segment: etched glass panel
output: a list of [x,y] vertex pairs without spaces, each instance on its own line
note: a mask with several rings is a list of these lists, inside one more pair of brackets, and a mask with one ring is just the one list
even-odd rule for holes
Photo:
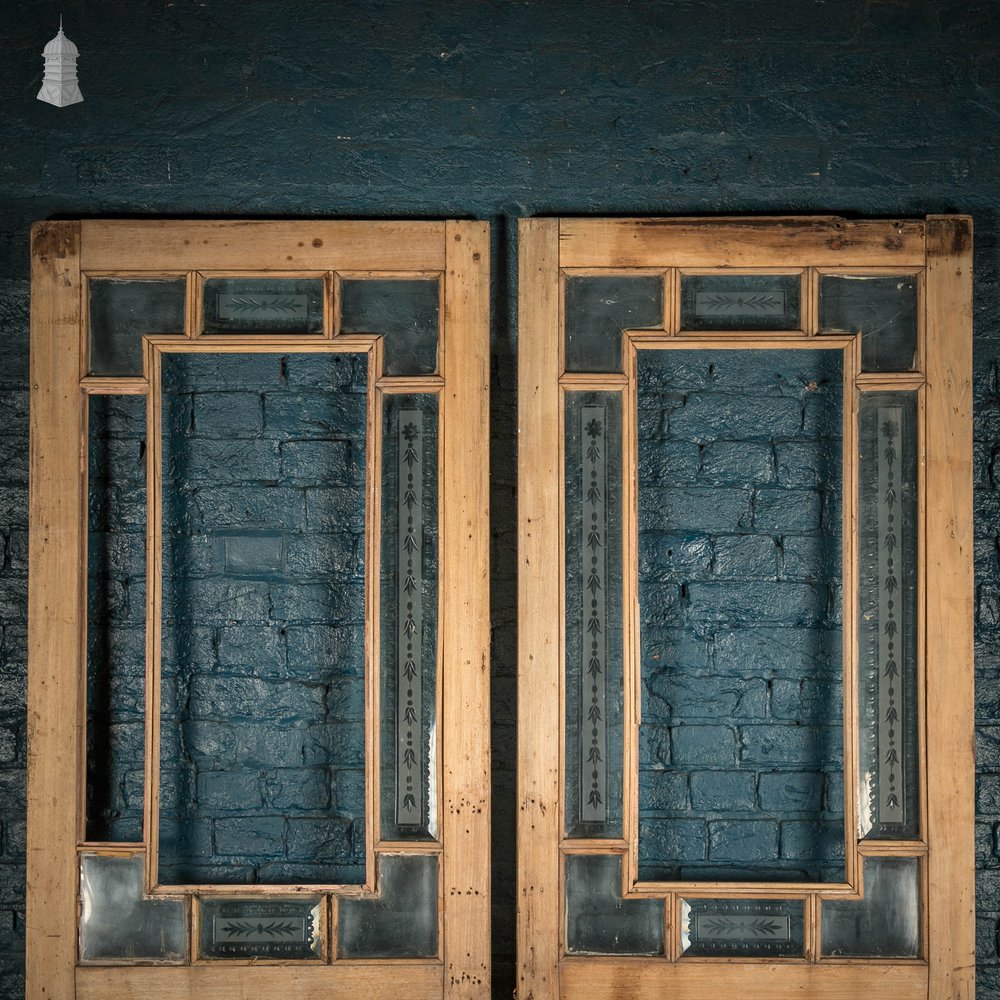
[[916,275],[878,276],[822,275],[820,279],[819,318],[820,332],[826,334],[861,333],[862,372],[898,372],[912,370],[915,364],[917,341],[917,280]]
[[681,900],[681,954],[690,957],[720,956],[765,958],[802,956],[804,944],[804,903],[800,900],[714,899]]
[[138,842],[142,840],[144,741],[146,570],[146,400],[144,396],[90,396],[89,401],[88,490],[87,689],[87,761],[86,838],[93,842]]
[[281,961],[323,959],[323,925],[321,914],[324,903],[321,898],[278,899],[264,898],[199,899],[198,948],[200,958],[277,960]]
[[168,354],[163,356],[163,583],[159,875],[163,883],[361,883],[365,876],[365,581],[367,377],[364,354]]
[[187,902],[174,899],[143,899],[143,856],[137,855],[124,857],[83,854],[80,858],[80,899],[79,942],[81,964],[184,964],[187,960]]
[[863,900],[825,900],[822,904],[822,952],[824,956],[859,958],[910,958],[918,956],[920,945],[920,876],[918,859],[865,858],[863,865]]
[[568,393],[566,399],[566,789],[566,833],[573,837],[608,837],[621,835],[623,724],[621,526],[621,397],[615,393]]
[[146,334],[182,334],[185,329],[186,280],[182,278],[170,279],[132,279],[90,278],[89,283],[89,374],[97,376],[139,376],[143,375],[142,336]]
[[381,617],[381,651],[382,659],[380,712],[382,768],[381,835],[386,839],[426,839],[436,834],[436,684],[438,544],[437,515],[438,448],[436,395],[388,395],[383,398],[383,423]]
[[796,330],[801,328],[801,275],[723,275],[681,275],[681,330],[686,331],[727,331]]
[[378,860],[378,898],[343,898],[339,899],[338,958],[429,958],[438,955],[438,857],[433,855],[381,855]]
[[639,878],[654,880],[826,881],[843,879],[843,716],[840,593],[843,371],[841,351],[816,349],[640,350],[638,357],[638,581],[642,711],[639,735]]
[[210,278],[205,280],[203,292],[203,329],[206,334],[249,333],[318,334],[323,333],[324,282],[322,278]]
[[919,836],[919,799],[917,694],[917,594],[918,468],[917,399],[914,391],[861,395],[859,437],[859,705],[861,721],[859,768],[859,821],[863,838],[905,839]]
[[565,856],[566,947],[569,953],[625,955],[661,955],[664,947],[664,901],[659,899],[623,899],[621,857],[617,855],[574,855]]
[[621,336],[624,329],[663,328],[663,277],[659,275],[630,276],[618,275],[605,277],[571,276],[565,280],[565,370],[572,372],[618,372],[622,371]]
[[341,333],[379,334],[383,336],[383,374],[391,376],[402,376],[434,374],[437,370],[440,300],[440,287],[437,279],[344,279],[340,286]]

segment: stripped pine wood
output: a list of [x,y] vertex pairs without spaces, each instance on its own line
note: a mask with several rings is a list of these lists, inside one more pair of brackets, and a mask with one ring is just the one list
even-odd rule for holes
[[377,221],[313,221],[303,222],[128,220],[88,220],[83,222],[81,266],[84,271],[110,271],[163,270],[165,263],[172,270],[262,271],[325,270],[352,271],[442,271],[445,266],[445,222]]
[[82,836],[82,781],[85,765],[83,711],[82,629],[83,498],[81,469],[84,399],[79,390],[80,360],[80,231],[77,222],[37,223],[31,235],[32,296],[31,311],[29,552],[28,609],[29,682],[27,712],[28,746],[28,799],[26,996],[31,1000],[72,997],[76,948],[77,842]]
[[975,982],[973,813],[974,809],[972,435],[972,220],[967,217],[929,217],[928,222],[926,296],[926,558],[927,836],[928,847],[930,996],[952,1000],[972,1000]]
[[489,288],[489,231],[485,223],[449,221],[446,234],[445,327],[448,334],[446,384],[441,393],[443,506],[441,576],[443,583],[439,637],[442,648],[444,810],[442,818],[445,918],[443,945],[445,997],[458,999],[489,996],[490,972],[489,904],[490,900],[489,615],[489,484],[488,480]]
[[604,219],[566,218],[560,220],[560,265],[564,268],[655,268],[666,267],[701,268],[840,266],[853,267],[875,264],[904,267],[924,265],[924,222],[910,220],[898,222],[850,221],[834,217],[785,217],[781,218],[681,219],[659,218]]
[[556,336],[559,326],[558,229],[557,220],[522,220],[519,226],[518,439],[518,724],[517,795],[518,820],[517,943],[517,996],[534,1000],[554,1000],[559,995],[558,970],[559,913],[559,783],[560,681],[561,583],[553,543],[560,521],[558,482],[563,473],[559,462],[560,448],[552,446],[560,421],[560,353]]

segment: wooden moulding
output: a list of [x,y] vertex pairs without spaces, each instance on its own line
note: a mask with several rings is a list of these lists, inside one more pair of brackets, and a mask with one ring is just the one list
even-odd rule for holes
[[78,386],[80,367],[80,230],[78,222],[38,223],[32,232],[30,448],[28,626],[29,683],[27,713],[28,745],[28,811],[26,995],[31,999],[72,997],[76,952],[77,842],[82,834],[82,793],[85,757],[82,717],[83,684],[82,651],[84,500],[81,466],[84,445],[83,402]]
[[924,221],[914,220],[894,222],[872,221],[851,221],[835,217],[788,217],[780,218],[741,218],[710,220],[653,218],[593,219],[558,219],[560,230],[560,265],[565,268],[663,268],[667,267],[702,268],[845,266],[887,265],[905,267],[924,266]]
[[287,270],[390,271],[443,271],[445,266],[445,223],[400,221],[313,221],[275,222],[253,221],[92,220],[82,222],[82,266],[85,271],[110,271],[163,270],[165,263],[172,270],[260,271]]

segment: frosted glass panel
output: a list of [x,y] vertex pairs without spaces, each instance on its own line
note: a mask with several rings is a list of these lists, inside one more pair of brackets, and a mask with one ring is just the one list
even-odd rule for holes
[[804,932],[804,903],[800,900],[691,899],[681,901],[681,918],[682,954],[688,957],[722,956],[731,957],[798,957],[803,954]]
[[85,964],[157,963],[182,965],[187,959],[187,905],[185,901],[168,899],[143,899],[143,857],[139,855],[127,857],[100,856],[84,854],[80,859],[80,960]]
[[198,952],[200,958],[235,959],[258,959],[272,961],[321,959],[323,955],[324,926],[320,914],[326,902],[321,898],[278,899],[262,897],[258,898],[202,898],[195,903],[199,908],[199,929]]
[[825,956],[861,958],[901,958],[916,957],[919,951],[920,897],[919,862],[915,859],[865,858],[863,872],[864,899],[857,901],[826,900],[822,905],[822,951]]
[[620,855],[568,855],[565,859],[566,933],[567,949],[570,953],[625,955],[662,954],[664,943],[664,904],[662,900],[623,899],[621,895],[622,875]]
[[681,327],[683,331],[795,330],[801,327],[801,275],[681,275]]
[[323,330],[324,281],[320,278],[210,278],[205,281],[203,292],[203,330],[208,334],[247,333],[320,334]]

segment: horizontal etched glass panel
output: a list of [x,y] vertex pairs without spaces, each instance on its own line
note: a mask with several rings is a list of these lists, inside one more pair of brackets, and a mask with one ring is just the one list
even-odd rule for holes
[[142,841],[144,742],[146,571],[146,400],[144,396],[93,396],[89,398],[88,491],[87,666],[87,761],[86,838],[91,841],[134,842]]
[[865,858],[863,865],[863,900],[825,900],[822,905],[822,951],[824,956],[859,958],[909,958],[918,956],[920,945],[920,883],[919,862],[915,859]]
[[144,868],[142,855],[126,856],[102,856],[83,854],[80,858],[80,897],[79,940],[80,961],[84,964],[118,964],[141,963],[182,964],[187,961],[187,901],[170,899],[143,899]]
[[440,314],[440,287],[437,279],[344,279],[340,287],[341,332],[383,335],[383,374],[391,376],[409,376],[433,374],[437,371],[437,358]]
[[433,395],[387,395],[383,401],[381,600],[381,695],[380,710],[382,770],[381,834],[384,839],[425,839],[436,834],[436,680],[438,555],[437,496],[438,470],[437,397]]
[[142,336],[149,334],[182,334],[185,329],[186,279],[134,279],[90,278],[89,283],[89,374],[97,376],[139,376],[143,375]]
[[433,855],[381,855],[378,860],[378,898],[343,898],[339,899],[338,940],[338,957],[355,959],[366,958],[429,958],[438,955],[438,857]]
[[323,332],[324,282],[322,278],[208,278],[203,285],[203,331],[209,334],[250,333],[319,334]]
[[163,356],[163,584],[159,865],[164,883],[360,883],[365,877],[365,578],[367,378],[364,354],[251,354],[169,354]]
[[859,704],[861,728],[859,746],[859,820],[862,837],[905,840],[919,835],[918,699],[917,684],[918,410],[916,392],[861,394],[859,437]]
[[820,333],[831,334],[845,332],[861,334],[862,372],[898,372],[912,370],[915,363],[917,343],[917,279],[914,275],[872,276],[822,275],[820,279],[819,318]]
[[198,899],[199,917],[198,951],[201,958],[231,959],[288,960],[323,959],[323,926],[321,918],[323,900],[315,897],[302,899],[274,899],[273,898]]
[[566,855],[565,860],[566,947],[568,952],[581,954],[640,955],[658,955],[664,952],[664,901],[657,899],[623,899],[621,857],[617,855]]
[[623,731],[621,485],[621,397],[614,393],[568,393],[566,399],[565,423],[566,441],[566,741],[566,834],[573,837],[620,836],[622,820],[622,749]]
[[804,903],[800,900],[783,900],[694,899],[681,901],[681,953],[689,957],[723,956],[736,957],[797,957],[803,954],[804,930]]
[[840,593],[843,371],[841,351],[815,349],[641,350],[638,356],[638,582],[642,704],[638,768],[640,879],[693,879],[826,881],[843,879],[843,716]]
[[796,330],[801,328],[801,275],[681,275],[681,327],[682,331]]
[[604,277],[570,276],[565,280],[565,365],[568,372],[618,372],[622,370],[622,332],[627,329],[662,328],[663,314],[663,279],[661,275],[617,275]]

